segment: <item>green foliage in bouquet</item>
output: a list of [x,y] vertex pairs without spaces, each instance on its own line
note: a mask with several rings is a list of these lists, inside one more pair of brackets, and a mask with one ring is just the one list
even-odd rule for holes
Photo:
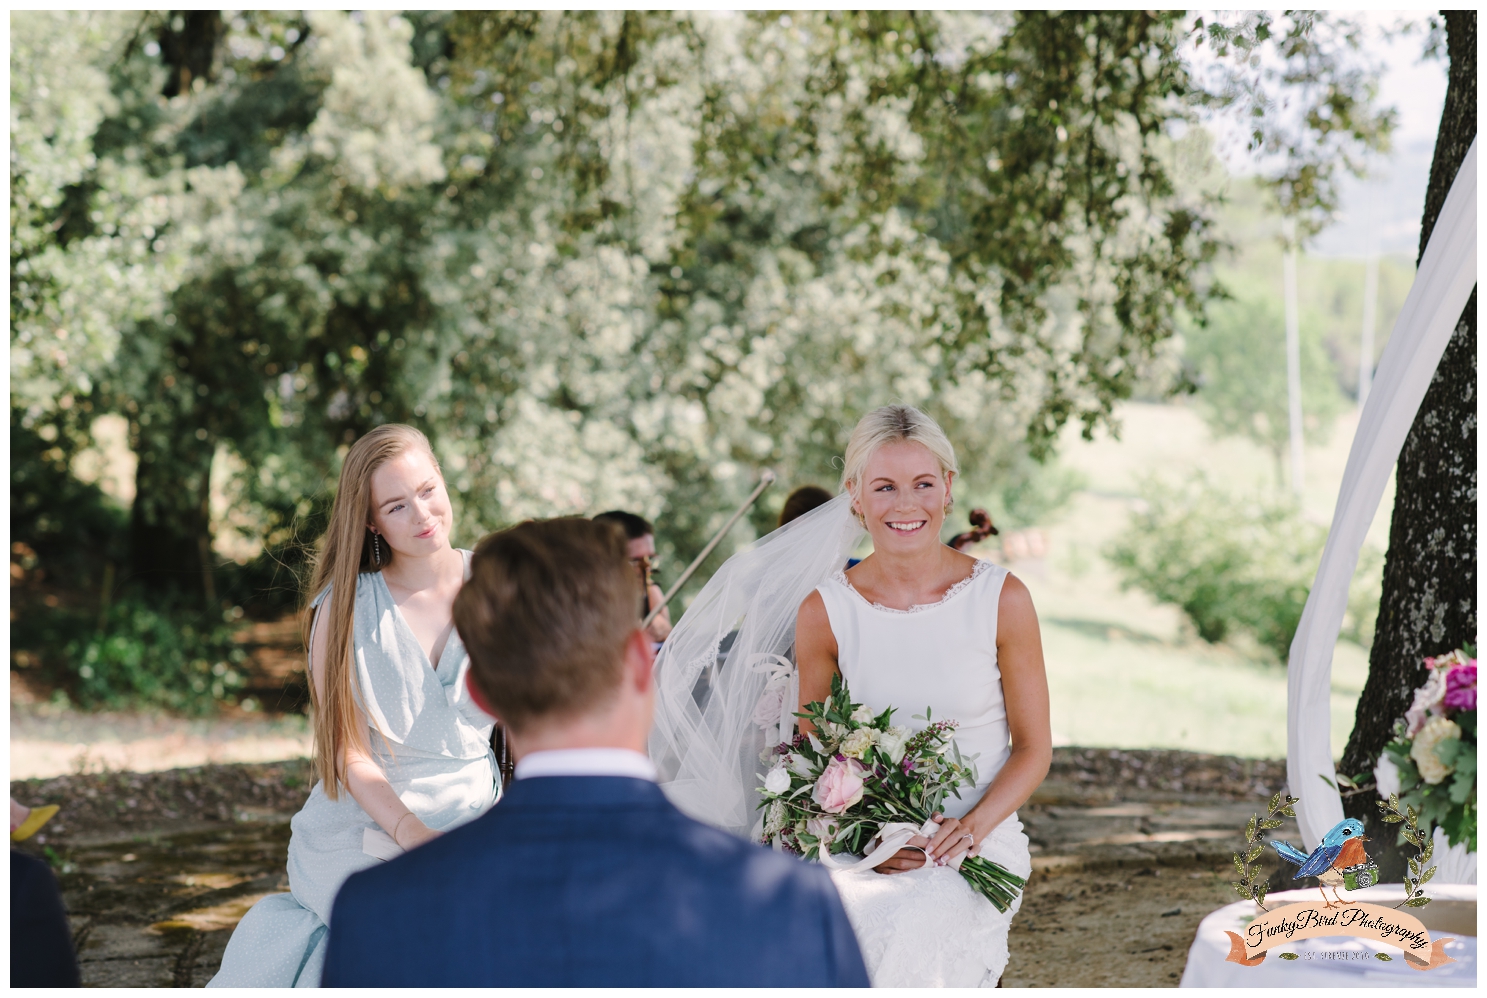
[[[851,702],[848,687],[836,676],[828,700],[809,703],[797,716],[812,721],[816,735],[797,734],[791,743],[778,745],[764,756],[773,766],[762,778],[762,841],[817,861],[823,854],[863,854],[885,825],[899,821],[921,827],[941,807],[948,795],[960,796],[960,788],[976,786],[973,758],[963,757],[951,736],[957,722],[949,720],[933,721],[928,710],[923,717],[928,726],[918,732],[891,723],[894,707],[875,715],[865,706]],[[1000,911],[1007,911],[1026,880],[981,857],[967,857],[958,871]]]

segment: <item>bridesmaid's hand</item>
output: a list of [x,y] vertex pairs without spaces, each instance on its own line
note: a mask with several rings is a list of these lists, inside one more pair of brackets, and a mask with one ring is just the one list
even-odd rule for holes
[[[890,874],[906,872],[923,868],[928,865],[925,852],[922,848],[902,848],[891,857],[875,868],[875,872],[882,874]],[[929,839],[917,836],[909,841],[913,844],[927,846]]]
[[410,851],[442,834],[429,828],[414,815],[403,820],[396,829],[397,833],[395,841],[405,851]]

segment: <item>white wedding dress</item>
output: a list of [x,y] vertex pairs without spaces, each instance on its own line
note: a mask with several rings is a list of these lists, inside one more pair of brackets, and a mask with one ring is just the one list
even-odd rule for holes
[[[963,756],[974,756],[978,785],[943,803],[945,814],[962,817],[981,797],[1009,756],[1009,735],[996,649],[998,599],[1007,570],[978,560],[971,576],[950,589],[938,602],[900,611],[867,602],[840,571],[819,587],[838,648],[839,667],[854,702],[866,704],[875,714],[893,706],[893,721],[920,731],[930,719],[958,721],[954,739]],[[855,931],[873,984],[879,987],[947,986],[954,987],[995,986],[1008,962],[1008,930],[1022,897],[1002,914],[950,867],[933,867],[892,875],[872,871],[834,872],[832,876]],[[978,846],[977,854],[1025,878],[1032,872],[1028,844],[1015,812]]]
[[[838,645],[840,666],[854,700],[880,710],[893,705],[897,724],[922,728],[915,714],[959,721],[956,740],[963,754],[976,754],[977,788],[945,803],[945,812],[962,816],[980,797],[1009,755],[1009,738],[996,651],[998,597],[1007,572],[985,562],[935,604],[903,612],[872,606],[847,585],[840,569],[865,533],[850,512],[849,497],[844,494],[768,535],[731,557],[690,604],[658,656],[656,718],[648,749],[669,799],[691,817],[758,842],[762,776],[771,749],[793,736],[798,688],[792,654],[797,611],[808,594],[820,587]],[[938,867],[900,874],[838,873],[833,875],[875,986],[995,986],[1008,960],[1007,934],[1014,911],[1000,913],[953,869]],[[979,846],[979,854],[1026,878],[1031,867],[1026,837],[1014,813]]]

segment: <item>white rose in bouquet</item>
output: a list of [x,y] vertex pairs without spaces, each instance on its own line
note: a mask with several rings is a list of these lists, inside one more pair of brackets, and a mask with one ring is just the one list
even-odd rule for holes
[[788,770],[803,778],[814,780],[815,776],[809,759],[802,755],[794,754],[788,754],[780,761]]
[[870,728],[858,728],[849,735],[842,743],[839,750],[843,756],[860,759],[864,757],[874,743],[879,732]]
[[878,734],[878,746],[895,765],[901,762],[905,753],[907,744],[913,734],[910,729],[900,726],[893,726]]
[[776,766],[767,773],[764,779],[764,789],[772,794],[780,794],[789,790],[791,783],[789,772],[782,766]]
[[850,715],[851,719],[856,722],[865,724],[871,722],[874,716],[871,710],[865,705],[859,705]]

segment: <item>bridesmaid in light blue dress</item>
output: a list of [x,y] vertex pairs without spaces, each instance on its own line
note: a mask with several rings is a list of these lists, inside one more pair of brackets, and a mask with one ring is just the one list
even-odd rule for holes
[[[499,774],[490,745],[493,721],[471,701],[465,682],[470,660],[452,623],[451,605],[468,571],[469,552],[449,547],[450,507],[442,476],[424,435],[408,426],[386,425],[360,438],[347,455],[313,589],[309,642],[319,779],[303,809],[292,819],[288,861],[289,893],[262,898],[242,919],[229,942],[213,987],[313,987],[319,984],[330,913],[337,891],[349,876],[483,814],[500,795]],[[338,586],[352,598],[336,599]]]

